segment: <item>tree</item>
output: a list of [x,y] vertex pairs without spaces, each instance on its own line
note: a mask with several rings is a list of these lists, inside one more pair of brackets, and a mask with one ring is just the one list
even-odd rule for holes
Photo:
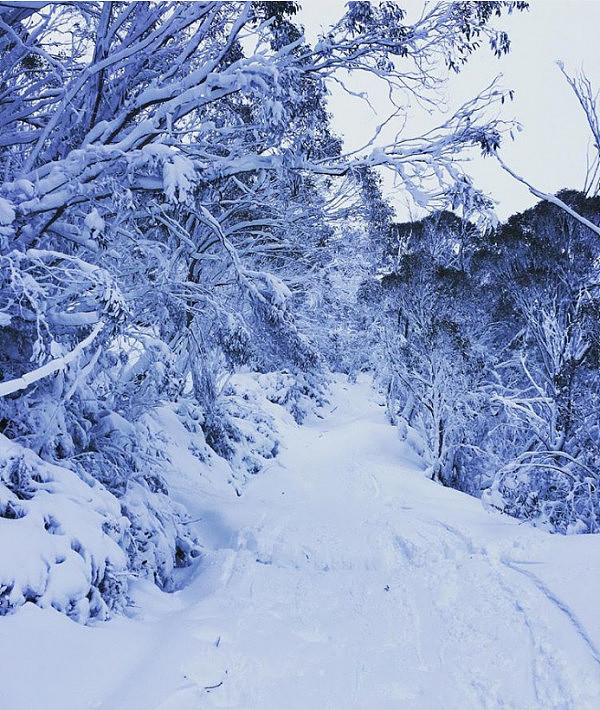
[[374,300],[385,304],[381,325],[383,343],[379,368],[387,374],[388,410],[392,421],[413,427],[421,436],[423,453],[429,465],[428,473],[434,480],[471,492],[476,491],[476,483],[471,480],[465,461],[479,443],[474,437],[478,422],[483,418],[486,408],[483,392],[489,365],[486,361],[484,346],[486,336],[485,321],[480,318],[477,292],[464,265],[465,255],[476,232],[473,226],[444,211],[416,223],[395,225],[398,249],[394,268],[381,276],[380,285],[375,291]]
[[[506,354],[493,396],[495,402],[504,409],[506,430],[497,433],[507,441],[503,446],[503,459],[495,484],[495,492],[502,490],[507,509],[519,515],[542,519],[560,531],[570,528],[593,531],[597,529],[596,499],[599,473],[595,462],[597,447],[595,439],[598,386],[596,319],[598,304],[597,238],[580,221],[576,221],[552,204],[542,202],[534,208],[514,217],[491,237],[485,259],[495,282],[503,284],[504,319],[513,325],[503,330],[504,345],[497,343]],[[581,193],[563,192],[558,197],[590,221],[598,221],[600,204],[597,199],[585,199]]]

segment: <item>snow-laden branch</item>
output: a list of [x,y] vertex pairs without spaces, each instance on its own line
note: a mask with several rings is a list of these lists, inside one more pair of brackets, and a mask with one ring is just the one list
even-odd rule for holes
[[98,322],[89,335],[67,354],[54,359],[31,372],[25,374],[21,377],[6,381],[0,383],[0,397],[7,396],[23,389],[53,373],[64,370],[69,364],[76,360],[83,351],[86,348],[92,343],[104,327],[105,322]]
[[531,194],[560,208],[580,223],[587,227],[597,235],[600,236],[600,227],[596,225],[575,211],[559,198],[552,194],[543,192],[534,187],[531,183],[511,169],[495,151],[494,155],[503,169],[515,179],[527,187]]

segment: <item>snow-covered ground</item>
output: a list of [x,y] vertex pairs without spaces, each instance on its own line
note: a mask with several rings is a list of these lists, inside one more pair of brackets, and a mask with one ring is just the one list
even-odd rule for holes
[[136,584],[132,614],[92,627],[80,626],[57,612],[27,604],[15,614],[0,619],[0,707],[9,710],[197,710],[201,708],[238,708],[242,710],[409,709],[527,708],[593,710],[600,707],[600,613],[597,606],[600,577],[600,539],[596,536],[555,537],[482,509],[479,501],[425,480],[415,455],[386,421],[384,411],[368,383],[348,384],[340,379],[334,384],[329,405],[300,428],[275,405],[282,452],[266,470],[249,480],[239,498],[232,488],[194,479],[187,466],[185,446],[179,452],[182,471],[175,494],[188,505],[206,550],[183,590],[167,596],[146,583]]

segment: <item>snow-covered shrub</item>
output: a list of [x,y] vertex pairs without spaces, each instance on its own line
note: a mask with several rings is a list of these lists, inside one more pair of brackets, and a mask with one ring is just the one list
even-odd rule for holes
[[199,554],[199,547],[186,526],[187,512],[171,500],[162,472],[169,463],[163,449],[164,443],[160,434],[153,431],[148,422],[151,412],[134,425],[113,412],[103,412],[90,432],[88,449],[73,460],[77,470],[91,473],[119,498],[123,514],[130,523],[124,546],[128,556],[130,569],[136,574],[151,578],[162,588],[169,590],[175,587],[173,572],[175,568],[189,565]]
[[233,446],[231,461],[234,470],[253,475],[259,473],[266,463],[277,455],[279,448],[279,433],[276,428],[274,417],[268,410],[268,402],[260,384],[260,376],[249,376],[238,375],[231,378],[224,390],[223,395],[224,408],[238,435],[238,439]]
[[267,400],[288,410],[296,422],[300,424],[305,420],[307,416],[326,403],[326,379],[317,373],[292,373],[288,371],[263,373],[257,378]]
[[[216,389],[214,400],[208,413],[205,405],[183,398],[178,402],[175,410],[180,421],[194,436],[195,455],[202,461],[209,459],[212,451],[229,462],[234,476],[238,481],[248,474],[253,475],[259,472],[269,460],[276,456],[279,448],[278,434],[270,408],[273,401],[269,395],[270,389],[264,385],[270,375],[236,374],[225,378]],[[271,377],[276,377],[278,373],[272,373]]]
[[32,452],[0,435],[0,613],[5,613],[29,601],[43,607],[52,607],[81,622],[91,619],[106,619],[110,611],[120,609],[126,604],[128,568],[124,547],[131,523],[123,516],[119,501],[99,483],[89,476],[85,480],[70,470],[44,462]]
[[541,526],[553,532],[566,533],[596,533],[600,531],[600,481],[593,471],[581,471],[578,476],[573,472],[580,467],[564,459],[560,454],[553,456],[541,453],[537,457],[533,454],[525,460],[503,467],[494,479],[490,488],[484,492],[483,500],[486,505]]
[[129,568],[134,574],[150,578],[166,591],[172,591],[178,586],[174,576],[174,569],[187,566],[201,554],[196,541],[186,528],[187,514],[184,508],[171,500],[166,487],[159,479],[153,479],[154,485],[147,477],[128,481],[126,490],[120,501],[123,514],[129,522],[128,532],[125,547],[129,561]]

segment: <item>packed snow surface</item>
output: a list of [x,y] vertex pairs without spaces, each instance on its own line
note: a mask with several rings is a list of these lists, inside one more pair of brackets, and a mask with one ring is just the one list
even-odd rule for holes
[[479,501],[426,480],[416,455],[387,422],[379,398],[367,382],[352,384],[337,380],[327,406],[301,427],[274,405],[282,452],[264,471],[249,480],[237,497],[232,486],[218,485],[186,470],[186,447],[178,447],[182,472],[173,493],[189,507],[206,551],[180,591],[165,595],[148,583],[137,583],[130,615],[91,627],[79,625],[57,612],[27,604],[14,614],[0,619],[0,707],[18,710],[191,710],[221,708],[290,710],[526,708],[592,710],[600,707],[600,615],[596,598],[600,576],[599,536],[555,537],[483,508]]

